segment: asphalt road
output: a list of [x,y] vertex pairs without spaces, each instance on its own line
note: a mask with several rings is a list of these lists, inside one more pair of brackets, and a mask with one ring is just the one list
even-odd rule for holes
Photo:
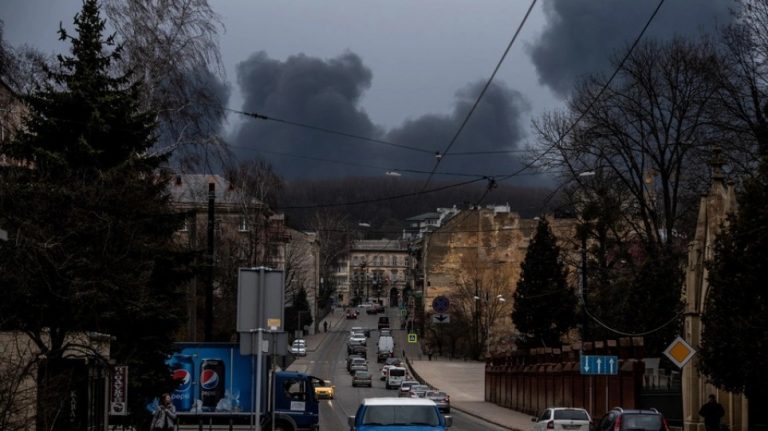
[[[347,417],[354,415],[363,398],[397,396],[397,391],[385,389],[384,382],[378,379],[381,367],[376,361],[376,346],[378,337],[377,324],[379,315],[368,315],[362,312],[357,320],[346,320],[326,337],[324,343],[313,352],[309,352],[307,358],[309,365],[307,370],[309,374],[324,379],[330,379],[336,387],[336,395],[334,400],[321,400],[320,409],[320,429],[324,431],[349,429]],[[346,342],[350,329],[355,326],[373,329],[367,343],[369,370],[374,376],[372,388],[352,388],[351,377],[346,368]],[[496,431],[507,431],[504,429],[453,409],[450,414],[453,418],[452,430],[463,431],[491,430]],[[395,341],[395,353],[401,352],[405,338],[404,331],[398,329],[394,331]],[[393,328],[399,328],[399,321],[394,309],[388,311]]]

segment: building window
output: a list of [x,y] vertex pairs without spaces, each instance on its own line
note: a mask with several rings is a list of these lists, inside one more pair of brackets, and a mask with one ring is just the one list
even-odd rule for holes
[[183,232],[188,232],[190,223],[189,218],[185,218],[183,223],[181,227],[178,230],[178,231]]
[[394,254],[391,258],[391,265],[393,266],[397,266],[397,256],[394,256]]

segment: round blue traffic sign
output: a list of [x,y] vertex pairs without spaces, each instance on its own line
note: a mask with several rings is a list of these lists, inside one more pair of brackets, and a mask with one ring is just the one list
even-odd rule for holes
[[450,303],[449,299],[445,296],[441,296],[434,297],[432,304],[433,310],[437,313],[444,313],[448,311]]

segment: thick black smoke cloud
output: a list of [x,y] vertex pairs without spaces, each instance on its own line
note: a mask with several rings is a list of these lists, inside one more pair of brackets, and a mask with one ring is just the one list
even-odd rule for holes
[[[357,55],[349,52],[327,61],[302,55],[291,56],[284,61],[272,60],[265,52],[259,52],[237,66],[238,81],[245,98],[243,111],[263,113],[272,117],[373,138],[381,137],[382,133],[358,105],[364,90],[371,85],[372,74]],[[271,121],[248,120],[235,137],[235,152],[242,158],[260,157],[271,162],[281,176],[288,178],[321,177],[364,174],[364,170],[346,165],[332,165],[279,155],[274,153],[301,154],[310,157],[336,159],[354,163],[365,163],[375,159],[382,152],[377,146],[362,141],[305,129]]]
[[[511,173],[521,166],[519,161],[522,154],[514,151],[520,151],[520,143],[525,134],[520,120],[522,115],[529,110],[529,104],[521,94],[501,84],[494,83],[490,86],[470,120],[449,152],[444,158],[439,167],[440,172],[474,173],[481,175],[495,176]],[[475,82],[456,92],[456,101],[452,113],[448,115],[425,115],[392,130],[387,135],[387,139],[393,142],[442,152],[446,147],[473,105],[485,82]],[[418,159],[400,160],[399,163],[412,169],[423,169],[432,162],[420,155]],[[453,153],[484,152],[513,151],[508,154],[451,155]]]
[[[289,179],[352,176],[384,176],[384,169],[405,169],[430,171],[434,165],[434,151],[442,151],[458,128],[482,88],[482,83],[471,84],[456,92],[456,102],[450,114],[442,115],[429,114],[407,121],[399,127],[386,131],[376,125],[359,105],[364,91],[371,85],[372,73],[353,52],[328,60],[299,55],[290,57],[284,61],[272,59],[260,51],[238,66],[238,80],[245,97],[243,110],[363,136],[380,139],[429,151],[430,153],[416,152],[300,128],[273,121],[247,120],[235,136],[234,149],[240,158],[260,157],[271,162],[281,176]],[[520,121],[521,115],[530,108],[521,94],[501,84],[493,84],[450,152],[516,150],[524,136]],[[520,166],[518,154],[470,156],[449,156],[444,158],[439,170],[487,175],[510,172]],[[301,154],[310,157],[338,160],[348,164],[333,164],[279,155],[275,153]],[[459,181],[463,178],[438,176],[436,180]],[[426,178],[415,174],[403,173],[412,178]],[[360,164],[385,168],[352,166]]]
[[[544,8],[548,23],[539,40],[529,47],[529,53],[537,69],[540,82],[548,86],[561,97],[567,97],[578,80],[589,74],[599,72],[610,73],[610,55],[621,56],[635,39],[657,5],[658,1],[622,0],[544,0]],[[643,41],[649,38],[668,39],[676,36],[687,37],[697,37],[702,34],[716,32],[718,27],[729,24],[733,17],[729,10],[737,4],[732,0],[709,0],[703,1],[667,0],[662,6],[644,36]]]

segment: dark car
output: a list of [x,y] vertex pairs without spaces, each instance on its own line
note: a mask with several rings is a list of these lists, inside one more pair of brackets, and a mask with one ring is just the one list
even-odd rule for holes
[[357,319],[358,315],[358,312],[354,310],[348,310],[346,314],[346,318],[349,319]]
[[380,306],[376,304],[375,304],[368,308],[367,307],[366,313],[370,315],[374,314],[378,314]]
[[430,399],[434,401],[440,411],[446,413],[450,413],[450,397],[445,392],[433,390],[426,391],[425,398]]
[[366,346],[362,345],[348,345],[348,354],[360,356],[364,358],[367,358],[367,350]]
[[389,319],[387,316],[380,316],[378,322],[378,329],[387,328],[391,327],[390,326]]
[[364,370],[359,370],[354,372],[352,379],[352,387],[359,386],[363,386],[372,387],[372,380],[371,375],[368,370],[362,371]]
[[658,410],[654,409],[647,410],[625,409],[617,407],[611,410],[602,417],[596,428],[597,431],[631,430],[634,431],[669,431],[669,427],[665,418]]

